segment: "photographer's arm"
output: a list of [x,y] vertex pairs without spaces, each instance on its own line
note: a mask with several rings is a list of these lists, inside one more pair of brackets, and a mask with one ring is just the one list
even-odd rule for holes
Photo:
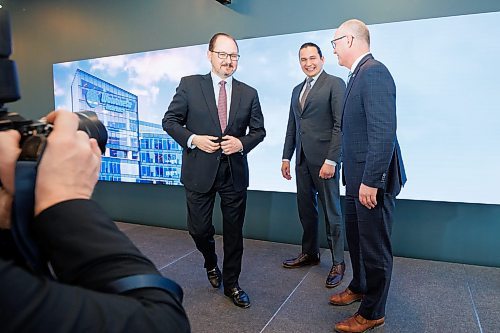
[[[164,332],[189,332],[189,324],[182,306],[168,293],[157,289],[140,289],[129,292],[126,296],[97,292],[110,282],[121,277],[139,274],[159,274],[153,264],[145,258],[124,234],[119,231],[109,217],[89,198],[96,182],[100,163],[100,154],[95,143],[83,133],[76,131],[77,121],[74,115],[64,112],[58,112],[47,117],[54,122],[54,131],[49,135],[47,147],[38,170],[35,197],[35,213],[34,234],[42,249],[48,256],[61,282],[55,282],[33,274],[17,266],[11,261],[0,260],[0,320],[3,332],[33,331],[54,332],[102,331],[109,332],[133,331]],[[6,189],[14,170],[6,167],[11,161],[4,159],[5,145],[1,143],[8,133],[0,132],[0,177]]]
[[[66,301],[61,304],[70,315],[74,309],[83,310],[87,313],[87,320],[79,320],[97,325],[92,331],[118,332],[123,331],[174,332],[188,332],[189,328],[187,317],[181,305],[169,294],[163,291],[154,289],[141,289],[130,292],[127,297],[94,292],[91,290],[102,290],[108,283],[121,277],[139,274],[159,274],[153,264],[145,257],[138,250],[125,235],[118,230],[115,225],[94,201],[78,199],[62,202],[43,211],[35,220],[35,228],[36,238],[42,240],[41,247],[47,253],[55,271],[61,281],[67,284],[80,286],[86,289],[72,287],[78,290],[65,295],[69,304],[75,304],[75,308],[67,306]],[[102,324],[99,318],[103,314],[110,319]]]

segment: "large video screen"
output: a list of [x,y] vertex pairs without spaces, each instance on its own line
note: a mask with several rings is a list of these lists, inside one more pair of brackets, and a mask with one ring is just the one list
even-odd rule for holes
[[[500,68],[497,64],[500,51],[500,12],[370,25],[372,54],[389,68],[396,82],[397,94],[398,135],[409,180],[399,197],[408,199],[500,204],[500,178],[498,170],[500,163],[500,107],[498,101]],[[161,129],[161,121],[181,78],[187,75],[208,73],[211,67],[206,55],[208,44],[60,63],[53,66],[55,106],[73,111],[94,110],[106,126],[110,136],[101,169],[100,180],[180,185],[181,147]],[[346,80],[348,70],[339,66],[330,43],[334,33],[334,29],[238,40],[241,57],[235,78],[257,88],[260,97],[267,133],[266,139],[249,154],[250,190],[286,192],[296,192],[294,177],[290,182],[281,177],[280,167],[292,88],[305,78],[298,61],[298,49],[305,42],[313,42],[319,45],[325,57],[325,71]]]

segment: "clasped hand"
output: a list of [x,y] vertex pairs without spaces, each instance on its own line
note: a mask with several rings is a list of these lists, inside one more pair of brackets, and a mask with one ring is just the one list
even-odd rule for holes
[[243,149],[243,145],[239,139],[233,136],[228,135],[224,136],[220,142],[218,137],[206,135],[194,135],[192,142],[198,149],[208,153],[213,153],[222,148],[223,153],[227,155],[233,154],[239,152]]

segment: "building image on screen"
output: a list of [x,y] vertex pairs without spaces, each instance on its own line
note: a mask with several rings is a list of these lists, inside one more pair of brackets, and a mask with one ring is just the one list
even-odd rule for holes
[[99,180],[180,185],[181,148],[173,139],[166,134],[158,124],[139,121],[138,112],[138,100],[137,96],[125,90],[95,76],[81,70],[77,68],[71,87],[71,98],[72,112],[91,111],[95,112],[108,131],[108,140],[105,153],[102,158]]
[[146,183],[154,183],[172,185],[181,185],[180,179],[182,156],[182,148],[167,134],[163,130],[161,125],[143,121],[139,121],[139,150],[140,178],[137,182]]

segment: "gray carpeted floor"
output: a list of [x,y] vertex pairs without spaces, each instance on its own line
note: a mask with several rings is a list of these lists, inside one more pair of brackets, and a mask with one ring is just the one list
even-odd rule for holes
[[[336,291],[342,291],[348,284],[352,275],[348,253],[346,252],[347,273],[341,285],[333,290],[324,287],[324,283],[331,265],[331,259],[327,250],[322,249],[322,263],[317,266],[290,270],[281,267],[282,260],[294,256],[300,252],[300,246],[246,239],[240,285],[249,294],[252,304],[249,309],[240,309],[233,305],[230,299],[224,296],[222,289],[216,290],[209,285],[203,265],[203,259],[186,231],[122,223],[116,223],[132,240],[155,264],[164,275],[178,282],[184,289],[184,305],[187,311],[193,332],[227,333],[244,332],[256,332],[273,333],[278,332],[299,333],[333,332],[334,323],[356,312],[358,303],[343,307],[335,307],[328,304],[329,296]],[[386,311],[386,325],[373,332],[451,332],[478,333],[500,332],[500,268],[485,267],[396,257],[394,261],[393,276]],[[220,268],[222,265],[222,239],[219,235],[216,241]]]

